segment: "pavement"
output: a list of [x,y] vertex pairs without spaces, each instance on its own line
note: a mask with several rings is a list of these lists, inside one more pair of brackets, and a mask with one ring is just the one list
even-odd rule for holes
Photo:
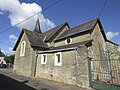
[[12,69],[6,69],[0,68],[0,90],[91,90],[89,89],[82,88],[72,85],[70,85],[58,82],[48,80],[40,78],[33,78],[21,76],[16,74],[12,72]]

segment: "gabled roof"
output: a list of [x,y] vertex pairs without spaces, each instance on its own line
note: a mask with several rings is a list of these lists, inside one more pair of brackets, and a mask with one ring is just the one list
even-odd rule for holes
[[84,23],[72,28],[67,30],[54,41],[56,41],[67,37],[75,35],[80,33],[87,32],[91,32],[91,31],[96,24],[99,19],[97,18],[94,19]]
[[0,50],[0,57],[5,57],[5,56]]
[[54,36],[59,34],[65,26],[68,26],[69,29],[69,26],[67,22],[66,22],[62,24],[57,26],[58,27],[53,28],[50,30],[43,33],[44,37],[45,35],[45,40],[46,42],[51,40]]
[[22,37],[23,33],[25,33],[30,43],[31,47],[36,47],[45,48],[49,48],[49,46],[42,40],[46,37],[41,34],[36,32],[30,31],[26,29],[23,29],[16,43],[14,48],[13,49],[13,50],[17,50],[16,49]]
[[43,41],[50,41],[55,35],[59,34],[64,27],[66,26],[70,27],[69,26],[67,22],[60,25],[44,33],[42,33],[38,32],[38,26],[40,25],[37,25],[39,22],[38,20],[36,23],[37,26],[36,25],[34,30],[35,31],[26,30],[28,29],[23,29],[13,49],[14,50],[16,50],[17,47],[24,32],[25,32],[29,41],[31,46],[34,47],[40,47],[45,48],[49,48],[49,46]]

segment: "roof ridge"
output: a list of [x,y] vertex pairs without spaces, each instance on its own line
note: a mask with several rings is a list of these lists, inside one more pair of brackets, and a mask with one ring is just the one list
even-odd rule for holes
[[68,25],[68,22],[63,22],[65,23],[60,24],[55,27],[50,29],[50,30],[43,32],[43,34],[44,34],[52,30],[53,29],[54,29],[60,26],[62,27],[63,25],[67,23]]
[[50,41],[52,38],[53,37],[58,34],[55,34],[61,32],[61,30],[64,30],[62,28],[66,26],[70,27],[69,26],[67,22],[64,23],[63,23],[55,27],[48,31],[44,33],[42,33],[46,36],[46,40],[44,41]]
[[[85,22],[83,22],[80,24],[73,27],[73,28],[86,24],[95,20],[96,20],[96,23],[99,19],[100,18],[95,18],[90,20],[89,20]],[[70,29],[72,29],[71,27]]]

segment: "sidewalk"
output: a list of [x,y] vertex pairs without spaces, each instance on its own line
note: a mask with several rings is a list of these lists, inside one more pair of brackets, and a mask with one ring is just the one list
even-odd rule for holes
[[27,85],[36,89],[37,90],[89,90],[91,89],[86,89],[71,85],[61,83],[53,81],[43,79],[39,78],[34,78],[26,77],[18,75],[17,75],[14,73],[12,73],[12,69],[0,69],[0,74],[2,74],[16,80]]

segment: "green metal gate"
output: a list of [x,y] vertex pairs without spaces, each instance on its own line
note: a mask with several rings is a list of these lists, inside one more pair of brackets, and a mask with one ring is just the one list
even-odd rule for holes
[[91,87],[97,90],[120,90],[120,59],[116,59],[104,60],[90,60],[89,58],[88,62],[89,74],[90,87]]

